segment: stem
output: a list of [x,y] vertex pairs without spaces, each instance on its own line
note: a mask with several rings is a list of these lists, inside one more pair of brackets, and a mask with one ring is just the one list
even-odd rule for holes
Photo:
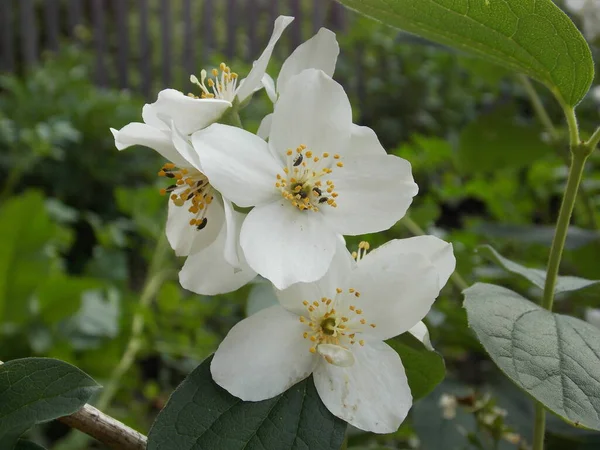
[[[551,312],[554,299],[554,291],[572,213],[574,208],[586,161],[591,151],[587,144],[581,145],[577,121],[573,108],[563,105],[569,128],[571,159],[568,179],[560,210],[555,233],[550,251],[543,296],[541,306]],[[546,414],[544,406],[537,401],[535,405],[534,430],[534,438],[532,450],[543,450],[544,444]]]
[[545,427],[545,423],[546,415],[544,406],[540,402],[535,402],[534,432],[532,447],[532,450],[543,450],[544,443]]
[[[523,75],[516,76],[522,84],[530,100],[535,113],[541,124],[545,127],[551,138],[554,144],[561,144],[561,137],[554,125],[537,92],[527,76]],[[600,228],[596,218],[596,214],[593,201],[585,190],[581,188],[581,203],[588,217],[590,227],[597,230]],[[577,123],[573,109],[563,106],[567,115],[567,119],[569,123],[571,146],[578,145],[579,137]],[[592,149],[596,147],[600,141],[600,126],[587,143]],[[564,154],[561,150],[561,156]]]
[[572,155],[571,164],[566,188],[560,210],[555,233],[551,247],[543,296],[541,306],[548,310],[552,310],[554,297],[554,289],[557,277],[571,217],[574,207],[578,190],[582,177],[587,156],[574,152]]
[[115,450],[145,450],[147,445],[147,437],[91,406],[86,404],[76,413],[58,419],[59,421],[88,435],[96,439],[104,444],[108,447]]
[[523,75],[518,75],[518,77],[530,99],[534,111],[542,125],[544,126],[554,142],[560,141],[560,135],[553,123],[534,87],[527,76]]
[[[57,420],[94,438],[111,448],[117,450],[145,450],[147,445],[147,437],[86,403],[80,410],[69,416],[62,417]],[[0,365],[4,364],[0,359]]]
[[587,145],[593,150],[597,147],[600,142],[600,127],[598,127],[598,128],[590,138],[587,142]]
[[110,379],[97,402],[98,409],[106,410],[117,391],[121,380],[134,362],[137,354],[141,348],[143,342],[142,335],[144,328],[146,311],[151,301],[155,296],[162,285],[165,281],[173,276],[173,271],[168,269],[157,271],[164,261],[168,246],[164,234],[159,240],[151,261],[148,278],[144,286],[140,297],[139,306],[132,320],[131,335],[126,348],[118,364],[114,369],[111,375]]
[[[426,235],[425,231],[415,222],[407,215],[400,221],[413,235],[417,236],[421,236]],[[455,286],[460,293],[469,287],[468,283],[464,279],[456,269],[451,276],[450,280]]]
[[[142,336],[144,328],[146,311],[150,303],[164,282],[173,276],[173,271],[169,269],[160,269],[165,263],[169,247],[164,233],[163,232],[156,246],[153,254],[145,283],[140,296],[139,306],[132,320],[131,335],[125,350],[118,364],[113,370],[109,379],[96,404],[99,410],[107,410],[119,387],[121,380],[133,364],[137,355],[143,344]],[[88,439],[88,435],[72,433],[55,445],[57,450],[65,450],[73,448],[84,448]]]

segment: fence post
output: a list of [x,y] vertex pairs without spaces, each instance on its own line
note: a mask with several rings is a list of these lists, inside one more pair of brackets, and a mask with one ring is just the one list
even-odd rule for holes
[[184,34],[183,39],[183,47],[182,62],[184,70],[183,71],[183,82],[182,86],[185,92],[185,86],[189,86],[189,76],[197,72],[195,65],[195,51],[194,26],[192,18],[192,13],[191,0],[184,0],[183,7]]
[[21,33],[23,57],[26,65],[30,66],[38,61],[38,34],[34,8],[33,1],[31,0],[20,0],[20,13]]
[[92,13],[93,35],[96,57],[96,81],[99,86],[104,87],[108,86],[108,77],[106,65],[106,54],[107,50],[106,37],[104,0],[92,0]]
[[226,9],[226,38],[225,49],[224,54],[228,61],[231,61],[237,54],[237,42],[236,38],[237,26],[237,15],[236,0],[227,0]]
[[113,0],[114,12],[116,17],[117,33],[117,68],[118,84],[121,89],[125,89],[129,87],[128,67],[129,61],[129,43],[128,22],[129,0]]
[[0,71],[5,72],[11,72],[15,70],[15,58],[13,46],[14,40],[12,22],[13,24],[12,2],[8,1],[0,2]]
[[59,6],[60,8],[59,0],[45,0],[45,14],[46,38],[46,44],[49,49],[53,51],[58,51],[59,47],[60,20],[59,15]]
[[151,60],[152,54],[151,49],[151,45],[149,37],[149,29],[148,25],[149,19],[148,0],[138,0],[138,4],[140,27],[140,66],[139,66],[141,82],[140,90],[146,99],[150,99],[151,91]]
[[171,83],[171,69],[172,59],[171,36],[171,17],[170,0],[161,0],[160,16],[161,22],[161,31],[162,77],[163,85],[168,87]]

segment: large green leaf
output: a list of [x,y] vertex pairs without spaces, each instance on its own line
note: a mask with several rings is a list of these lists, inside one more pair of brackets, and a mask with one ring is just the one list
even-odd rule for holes
[[582,35],[568,17],[550,0],[337,0],[349,7],[383,22],[440,43],[475,54],[491,62],[528,75],[547,85],[562,103],[573,106],[579,103],[588,91],[594,76],[594,68],[590,49]]
[[422,342],[410,333],[405,333],[387,341],[386,341],[400,356],[405,369],[412,395],[414,400],[424,397],[432,391],[445,378],[445,364],[442,356],[437,352],[428,350]]
[[0,320],[6,322],[18,322],[27,317],[28,307],[28,298],[44,278],[48,271],[48,258],[43,252],[45,244],[51,239],[56,232],[57,227],[50,220],[45,210],[44,200],[40,193],[30,192],[11,199],[2,205],[0,212],[0,234],[2,241],[0,248]]
[[[527,279],[533,284],[543,290],[546,278],[546,272],[539,269],[528,268],[505,258],[489,245],[479,247],[479,252],[498,264],[506,270],[510,272],[521,276]],[[559,276],[556,282],[555,289],[555,293],[560,293],[580,290],[595,285],[600,284],[599,280],[589,280],[573,276]]]
[[15,450],[47,450],[43,447],[37,444],[30,441],[20,439],[17,443]]
[[214,383],[210,371],[211,357],[206,360],[188,376],[172,395],[167,405],[157,418],[149,434],[148,450],[198,450],[202,449],[221,450],[284,450],[288,449],[339,450],[344,438],[346,423],[332,415],[320,400],[311,378],[300,382],[284,393],[272,399],[259,402],[244,402],[231,395]]
[[490,284],[478,283],[466,290],[464,304],[467,311],[470,326],[494,361],[507,376],[518,386],[549,409],[573,425],[600,430],[600,330],[582,320],[550,312],[527,300],[511,290]]
[[457,155],[460,170],[467,173],[493,172],[501,168],[520,168],[528,165],[546,154],[553,152],[553,148],[541,140],[540,131],[534,127],[522,125],[515,121],[515,109],[511,107],[501,107],[488,114],[481,115],[475,120],[471,122],[461,131]]
[[0,448],[8,450],[12,449],[16,443],[19,436],[33,425],[46,422],[75,412],[81,408],[100,387],[96,382],[78,368],[64,362],[52,359],[42,358],[29,358],[10,361],[0,365],[0,432]]

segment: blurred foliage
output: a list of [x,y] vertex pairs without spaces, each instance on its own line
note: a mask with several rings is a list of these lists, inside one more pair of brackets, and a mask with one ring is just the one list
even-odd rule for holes
[[[177,383],[213,351],[227,331],[248,312],[260,308],[270,288],[260,282],[219,298],[193,295],[180,288],[175,274],[183,262],[157,249],[167,211],[156,174],[161,158],[149,149],[116,150],[109,130],[139,120],[143,100],[128,92],[94,87],[90,52],[67,46],[22,77],[1,75],[0,85],[0,360],[43,355],[70,361],[116,392],[106,412],[145,432]],[[537,294],[521,278],[509,275],[477,253],[478,245],[491,244],[506,257],[530,267],[544,268],[566,175],[567,147],[560,109],[541,86],[535,86],[557,129],[552,134],[541,126],[521,81],[500,69],[349,14],[352,25],[338,35],[342,52],[335,75],[351,95],[356,122],[373,128],[388,151],[410,161],[420,192],[409,211],[410,216],[382,234],[347,238],[350,249],[366,238],[374,248],[390,239],[412,236],[421,229],[453,243],[458,262],[457,272],[470,284],[476,280],[500,283],[536,301]],[[383,437],[351,431],[349,449],[441,449],[430,441],[437,436],[464,448],[486,448],[495,432],[514,432],[529,440],[531,404],[501,379],[467,326],[458,280],[447,285],[427,319],[434,347],[445,357],[448,379],[431,394],[417,403],[410,417],[396,434]],[[598,153],[591,158],[570,233],[561,274],[600,280],[599,204],[600,180]],[[553,419],[549,448],[592,449],[598,442],[598,435],[570,429]],[[600,307],[600,299],[590,289],[559,296],[555,310],[579,316],[587,306]],[[56,448],[75,449],[85,448],[64,437],[69,430],[55,423],[36,429],[29,438],[45,445],[60,441]],[[445,419],[439,401],[443,393],[486,400],[475,408],[462,407],[454,419]],[[241,115],[247,128],[254,130],[272,105],[262,92]],[[136,320],[144,325],[131,366],[115,379],[115,369],[123,360]],[[581,104],[579,115],[583,130],[590,130],[599,121],[598,105],[591,96]],[[507,411],[500,421],[482,422],[481,411],[497,406]],[[268,70],[273,76],[287,52],[286,44]],[[242,53],[234,68],[241,74],[250,66]],[[217,13],[217,40],[225,40]],[[500,448],[519,448],[502,438]],[[180,80],[187,77],[178,66],[174,78]],[[151,295],[148,305],[139,304],[143,295]],[[153,71],[161,71],[154,57]]]

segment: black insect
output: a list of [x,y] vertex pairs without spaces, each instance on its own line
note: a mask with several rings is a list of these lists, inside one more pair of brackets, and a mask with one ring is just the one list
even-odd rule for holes
[[327,197],[322,197],[320,198],[318,203],[320,204],[325,202],[328,201],[329,198]]
[[196,226],[197,230],[201,230],[205,228],[207,224],[207,217],[203,218],[201,222]]
[[319,196],[321,196],[322,195],[322,191],[317,187],[313,187],[313,191]]
[[303,155],[302,154],[298,154],[300,155],[294,160],[293,166],[295,167],[298,166],[302,163],[303,159]]

